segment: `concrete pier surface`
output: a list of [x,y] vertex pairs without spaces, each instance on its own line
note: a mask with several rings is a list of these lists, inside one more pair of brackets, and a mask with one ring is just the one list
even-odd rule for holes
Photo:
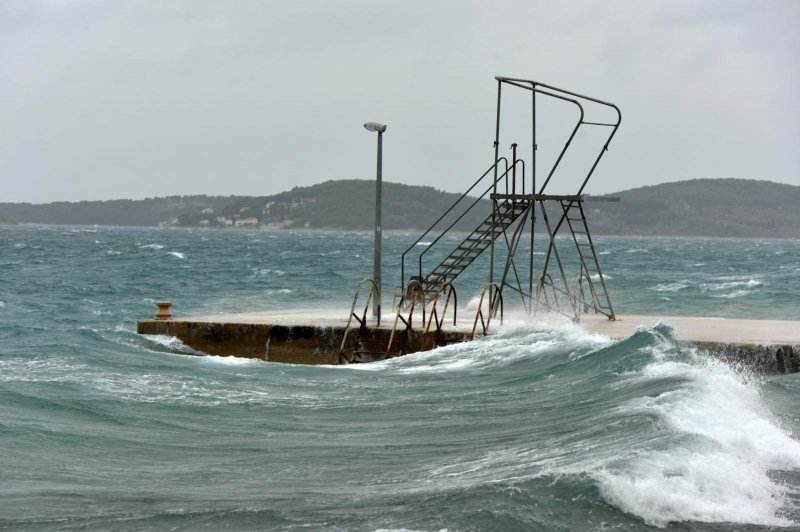
[[632,315],[618,315],[616,321],[611,321],[600,315],[588,315],[583,318],[582,324],[588,331],[605,335],[618,339],[625,338],[633,334],[637,327],[657,321],[665,321],[676,330],[680,339],[692,343],[709,343],[747,345],[800,345],[800,321],[768,320],[754,320],[702,317]]
[[[348,315],[348,309],[294,309],[288,310],[139,321],[137,331],[141,334],[159,334],[177,337],[185,344],[204,353],[226,356],[239,356],[279,362],[314,364],[338,364],[343,362],[339,353]],[[629,338],[639,327],[663,320],[676,330],[678,338],[708,350],[712,355],[762,371],[783,373],[800,371],[800,321],[727,319],[706,317],[619,315],[614,322],[601,315],[585,315],[580,323],[587,331],[617,339]],[[462,312],[454,327],[451,316],[435,340],[433,331],[407,347],[409,353],[451,343],[469,340],[473,329],[474,312]],[[387,345],[394,322],[393,314],[384,317],[379,328],[369,318],[370,342]],[[506,320],[521,320],[547,324],[548,318],[540,319],[506,312]],[[422,328],[420,315],[414,318],[415,333]],[[358,322],[351,323],[351,334],[358,330]],[[481,336],[482,330],[479,323],[475,338]],[[495,318],[493,328],[500,320]]]

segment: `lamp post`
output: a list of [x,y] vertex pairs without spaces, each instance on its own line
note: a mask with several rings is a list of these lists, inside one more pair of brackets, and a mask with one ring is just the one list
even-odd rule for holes
[[380,325],[381,310],[381,247],[382,237],[381,226],[382,222],[381,217],[381,199],[382,177],[382,135],[388,126],[375,122],[366,122],[363,127],[369,131],[377,133],[377,161],[376,184],[375,224],[374,235],[374,249],[373,278],[378,288],[378,292],[374,297],[377,299],[373,301],[373,316],[376,320],[378,325]]

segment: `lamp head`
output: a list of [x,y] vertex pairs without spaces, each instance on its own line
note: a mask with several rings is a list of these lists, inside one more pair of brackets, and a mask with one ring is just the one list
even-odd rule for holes
[[368,122],[364,124],[364,128],[369,131],[376,132],[380,134],[386,131],[387,125],[374,122]]

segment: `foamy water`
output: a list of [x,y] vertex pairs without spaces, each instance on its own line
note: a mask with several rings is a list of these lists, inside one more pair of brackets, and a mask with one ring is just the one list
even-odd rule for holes
[[[135,319],[152,316],[155,300],[170,299],[178,316],[290,308],[349,308],[356,284],[372,270],[370,234],[131,229],[0,228],[0,270],[0,470],[2,474],[0,528],[48,530],[56,529],[419,530],[749,530],[756,526],[800,528],[800,383],[796,375],[750,375],[709,359],[704,352],[682,343],[667,324],[655,324],[620,342],[587,332],[557,315],[520,318],[509,295],[503,325],[493,319],[492,337],[368,365],[297,366],[199,354],[171,337],[135,335]],[[617,312],[787,318],[798,317],[800,244],[675,239],[597,238],[606,280]],[[457,279],[460,320],[473,320],[487,276],[485,264]],[[391,284],[400,275],[394,260],[417,235],[385,235],[384,318],[390,319]]]

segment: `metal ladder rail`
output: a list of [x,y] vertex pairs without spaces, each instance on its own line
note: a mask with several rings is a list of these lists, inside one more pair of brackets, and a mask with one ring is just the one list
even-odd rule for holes
[[[522,285],[515,261],[514,257],[527,221],[528,213],[534,209],[535,201],[526,201],[526,206],[515,219],[522,219],[512,234],[511,241],[509,241],[506,231],[503,231],[505,242],[507,247],[508,255],[501,279],[500,286],[507,286],[521,295],[526,312],[532,310],[531,300],[532,294],[527,294],[529,300],[526,305],[525,299],[525,295],[521,287]],[[507,282],[507,277],[512,270],[518,287],[515,287]]]
[[[438,225],[478,184],[495,170],[501,162],[505,164],[505,171],[492,183],[492,187],[500,179],[508,174],[509,170],[507,158],[503,157],[499,157],[449,208],[419,237],[401,254],[401,280],[400,287],[405,286],[405,259],[407,254],[412,251],[419,242],[433,231],[434,227]],[[484,192],[446,229],[437,237],[436,242],[459,221],[485,196],[487,192]],[[428,247],[429,248],[434,245],[433,241]],[[420,269],[419,275],[421,275],[421,264]]]
[[[581,276],[585,272],[590,291],[597,303],[594,311],[605,315],[611,320],[615,320],[615,316],[595,248],[593,244],[583,208],[580,201],[560,201],[567,224],[572,235],[581,264]],[[598,298],[591,274],[597,274],[601,284],[603,301]],[[576,203],[581,218],[575,219],[569,217],[569,211],[575,208]],[[579,222],[584,231],[576,231],[571,222]],[[578,241],[577,234],[584,234],[588,240],[584,243]],[[583,251],[587,247],[589,251],[589,256],[584,255]],[[586,265],[587,258],[594,264]],[[593,269],[588,266],[593,265]],[[579,282],[581,277],[579,274]]]
[[[491,191],[496,190],[496,185],[502,180],[507,180],[510,169],[505,158],[500,158],[506,162],[506,170],[495,179],[490,185],[464,212],[445,229],[441,233],[418,257],[419,276],[422,277],[422,264],[424,256],[438,243],[441,238],[445,236],[461,219]],[[401,266],[401,274],[404,275],[404,263]],[[414,247],[412,245],[407,252]],[[494,231],[495,224],[492,227]],[[492,215],[495,214],[493,209]],[[402,279],[401,284],[405,281]]]
[[[569,292],[569,283],[558,250],[556,243],[556,235],[560,224],[556,226],[555,231],[553,230],[549,220],[545,206],[545,200],[539,200],[542,217],[546,226],[549,238],[548,248],[542,270],[542,276],[547,272],[551,261],[551,257],[555,257],[556,262],[561,276],[561,280],[564,287],[562,291],[573,301],[573,297]],[[579,315],[578,309],[573,306],[573,315],[568,317],[574,321],[578,321]],[[562,213],[560,222],[566,216]],[[556,289],[555,283],[552,283],[553,288]]]
[[505,230],[524,214],[524,211],[517,213],[509,201],[504,203],[505,210],[501,211],[499,225],[489,225],[489,220],[493,218],[493,214],[488,217],[471,233],[425,277],[427,291],[436,286],[439,279],[453,280],[480,256],[500,234],[505,234]]

